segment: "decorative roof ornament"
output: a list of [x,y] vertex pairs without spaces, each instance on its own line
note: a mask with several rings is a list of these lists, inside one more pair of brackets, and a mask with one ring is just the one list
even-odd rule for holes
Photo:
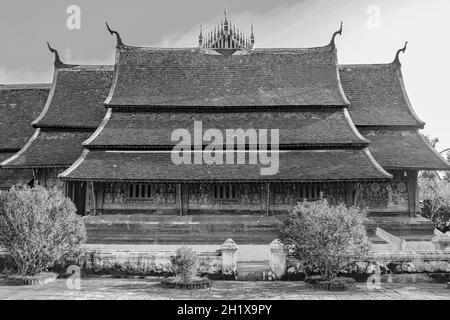
[[405,52],[407,48],[408,42],[405,42],[405,43],[404,47],[398,50],[395,57],[394,62],[394,63],[399,64],[401,64],[400,59],[399,60],[400,53],[405,53]]
[[330,45],[334,47],[335,45],[335,39],[337,36],[338,35],[342,35],[343,29],[343,23],[341,20],[340,29],[334,33],[331,40]]
[[59,54],[57,50],[51,47],[50,43],[47,40],[47,45],[49,50],[53,53],[55,57],[54,62],[54,67],[57,68],[68,68],[78,66],[76,65],[66,64],[61,61]]
[[123,46],[124,46],[124,44],[119,33],[116,31],[112,30],[109,26],[107,22],[106,23],[107,29],[110,33],[111,35],[115,35],[117,39],[117,48],[119,48]]
[[202,47],[203,43],[203,26],[201,23],[200,28],[199,43],[199,47]]
[[251,24],[251,38],[246,37],[236,25],[232,23],[228,16],[226,7],[224,10],[224,17],[218,25],[214,27],[211,31],[206,33],[206,40],[205,38],[202,24],[200,27],[199,44],[199,48],[207,50],[210,49],[224,55],[231,55],[238,51],[250,52],[254,50],[255,46],[254,26]]

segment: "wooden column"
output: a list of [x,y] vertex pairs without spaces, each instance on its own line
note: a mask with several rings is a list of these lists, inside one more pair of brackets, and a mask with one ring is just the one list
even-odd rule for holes
[[407,172],[407,180],[408,196],[409,212],[409,216],[411,217],[415,217],[418,210],[417,204],[418,200],[417,192],[418,192],[417,184],[418,182],[418,171],[414,171],[410,170],[408,171]]
[[182,188],[180,183],[178,183],[177,186],[177,194],[179,210],[179,215],[180,217],[183,216],[183,209],[182,192]]
[[89,188],[91,192],[92,200],[92,210],[91,214],[95,216],[97,215],[97,202],[95,188],[94,182],[90,182],[90,184]]
[[353,197],[354,193],[353,194],[355,186],[355,185],[351,183],[347,183],[345,186],[346,196],[346,203],[347,207],[351,207],[355,205],[354,196]]
[[266,216],[269,216],[270,214],[270,183],[266,183]]
[[189,184],[184,184],[182,185],[181,186],[181,190],[182,208],[182,215],[189,215]]

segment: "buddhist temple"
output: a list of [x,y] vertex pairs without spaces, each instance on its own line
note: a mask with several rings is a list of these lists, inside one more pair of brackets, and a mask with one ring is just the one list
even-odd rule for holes
[[[297,202],[325,197],[332,202],[368,208],[374,226],[380,221],[414,221],[418,213],[417,178],[420,170],[449,170],[450,166],[424,139],[420,133],[425,124],[415,114],[407,95],[401,72],[400,54],[406,51],[406,46],[398,51],[391,63],[364,65],[339,65],[336,42],[343,25],[323,46],[311,48],[258,48],[253,25],[248,28],[249,35],[231,22],[226,13],[219,25],[208,30],[201,25],[197,45],[189,48],[161,48],[132,46],[125,43],[119,33],[106,26],[117,42],[114,66],[92,66],[67,64],[61,61],[57,51],[49,46],[55,57],[53,82],[49,88],[0,88],[0,106],[8,116],[1,124],[1,132],[7,132],[6,139],[0,137],[0,186],[20,182],[22,173],[30,174],[23,182],[61,188],[76,204],[79,214],[86,215],[89,241],[123,243],[199,242],[233,237],[249,243],[263,242],[271,238],[283,217]],[[277,171],[269,175],[261,174],[265,164],[251,161],[253,153],[260,154],[265,149],[252,138],[252,132],[272,132],[278,132],[276,148],[272,145],[266,153],[277,156]],[[173,163],[173,149],[181,146],[192,161],[198,153],[221,154],[229,161]],[[244,139],[236,138],[232,147],[216,138],[213,153],[203,132],[226,133],[230,128],[244,131]],[[184,145],[172,135],[179,130],[192,133],[200,122],[203,136]],[[8,127],[19,118],[22,127],[12,131]],[[170,231],[162,225],[178,220]],[[24,112],[22,105],[32,105],[29,112]]]

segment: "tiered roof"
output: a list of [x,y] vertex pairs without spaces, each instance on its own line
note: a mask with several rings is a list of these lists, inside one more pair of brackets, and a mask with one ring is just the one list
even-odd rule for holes
[[113,89],[106,103],[117,108],[125,106],[142,107],[163,107],[167,108],[182,107],[196,108],[216,107],[221,108],[225,107],[306,106],[334,107],[349,105],[339,84],[336,63],[336,52],[333,46],[308,49],[261,49],[245,54],[226,56],[216,53],[207,53],[198,49],[166,49],[133,47],[123,46],[118,49],[116,66],[117,70]]
[[406,92],[400,66],[394,62],[387,64],[353,65],[344,65],[340,66],[340,77],[345,93],[351,104],[349,111],[356,126],[361,127],[381,127],[386,126],[423,128],[425,124],[414,112]]
[[[233,50],[232,54],[222,51],[228,48],[214,48],[207,50],[201,44],[199,48],[171,49],[133,47],[124,45],[117,32],[109,30],[118,37],[114,82],[106,103],[110,109],[102,124],[85,144],[86,150],[76,163],[60,176],[64,179],[70,180],[117,181],[252,181],[341,181],[384,180],[391,178],[373,158],[367,148],[367,142],[356,129],[347,111],[348,103],[339,80],[336,49],[334,45],[334,38],[341,30],[334,34],[330,44],[324,47],[304,49],[257,49]],[[172,163],[170,150],[174,143],[170,141],[172,132],[179,128],[191,130],[195,121],[202,121],[203,130],[212,129],[280,129],[280,171],[272,176],[261,176],[258,165],[185,165],[177,166]]]
[[424,170],[450,170],[450,165],[444,158],[440,156],[422,136],[419,130],[424,128],[425,124],[415,113],[408,97],[403,80],[399,58],[399,52],[405,50],[407,46],[399,51],[393,63],[369,65],[340,65],[340,76],[345,93],[351,104],[349,111],[358,129],[370,142],[370,148],[375,158],[385,169]]
[[113,66],[105,66],[85,65],[66,68],[56,68],[53,82],[49,97],[44,109],[39,116],[33,123],[34,128],[59,128],[95,130],[101,122],[105,114],[103,102],[109,91],[112,79]]
[[[50,84],[28,84],[24,85],[0,85],[0,162],[7,159],[20,149],[33,134],[33,130],[31,123],[37,116],[44,106],[49,90]],[[0,189],[8,189],[12,186],[18,184],[28,184],[33,178],[33,173],[29,170],[19,170],[9,171],[0,169]]]
[[331,181],[348,182],[366,180],[387,180],[389,176],[376,162],[367,149],[357,150],[340,149],[336,150],[309,150],[281,151],[279,155],[280,171],[272,176],[265,176],[260,173],[261,165],[239,164],[208,165],[204,164],[198,165],[190,164],[176,165],[171,161],[171,152],[151,151],[103,151],[97,150],[93,151],[85,150],[83,154],[74,165],[63,173],[63,179],[70,180],[110,181],[153,182],[196,182],[200,181],[211,182],[217,181],[226,182],[320,182]]
[[53,82],[45,106],[40,114],[32,124],[35,129],[34,135],[17,154],[2,163],[3,168],[7,169],[24,168],[67,168],[77,159],[82,152],[82,143],[88,138],[101,122],[105,112],[103,102],[107,95],[111,85],[113,70],[112,66],[84,66],[68,65],[61,62],[56,50],[50,48],[55,54],[55,68]]
[[21,149],[22,147],[34,133],[34,130],[30,124],[39,114],[45,104],[49,91],[50,84],[29,84],[25,85],[0,85],[0,152],[5,151],[14,152]]
[[176,143],[170,140],[173,131],[179,128],[185,128],[193,132],[194,121],[202,120],[203,129],[215,128],[223,132],[227,129],[238,128],[251,128],[255,129],[280,128],[280,145],[284,146],[323,147],[368,147],[368,141],[362,137],[353,127],[348,112],[340,109],[326,110],[287,111],[283,112],[272,111],[262,112],[201,112],[111,112],[105,125],[86,146],[91,149],[97,148],[126,149],[136,148],[141,149],[160,149],[165,147],[172,148]]

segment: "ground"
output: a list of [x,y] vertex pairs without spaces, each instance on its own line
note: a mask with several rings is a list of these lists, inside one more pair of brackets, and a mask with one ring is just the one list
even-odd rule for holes
[[39,299],[76,300],[121,300],[192,299],[204,300],[215,299],[237,300],[258,299],[319,300],[445,300],[450,300],[450,289],[446,289],[446,284],[412,284],[398,283],[382,284],[380,289],[371,290],[364,284],[359,284],[356,292],[328,292],[311,290],[304,282],[250,282],[214,281],[211,288],[200,290],[163,289],[157,278],[134,279],[87,278],[80,281],[80,290],[77,290],[77,283],[70,280],[60,279],[54,283],[42,286],[24,287],[11,287],[0,281],[0,299],[27,300]]

